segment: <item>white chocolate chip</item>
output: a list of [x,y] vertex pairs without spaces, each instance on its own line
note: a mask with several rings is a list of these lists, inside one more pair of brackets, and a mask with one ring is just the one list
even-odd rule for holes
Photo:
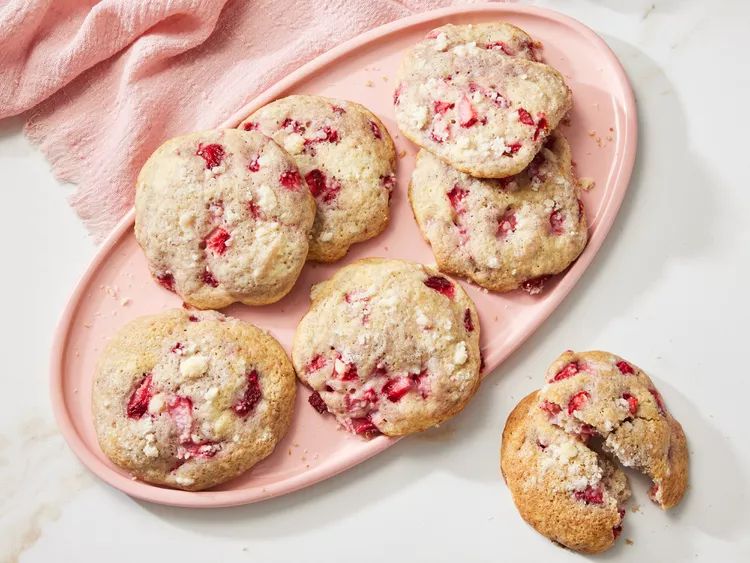
[[318,240],[322,242],[326,242],[331,241],[333,237],[333,233],[330,231],[325,231],[319,234]]
[[455,365],[462,365],[466,362],[468,358],[468,354],[467,347],[465,342],[460,342],[455,346],[454,356],[453,360]]
[[187,477],[181,476],[177,476],[175,480],[178,485],[185,486],[190,486],[195,482],[194,479]]
[[198,354],[182,359],[179,370],[182,376],[187,379],[193,379],[202,376],[206,371],[208,367],[208,357],[199,354]]
[[145,455],[149,457],[154,458],[159,456],[159,452],[158,448],[154,445],[150,443],[149,443],[144,446],[143,451]]
[[214,386],[214,387],[209,388],[206,392],[204,396],[207,401],[213,401],[216,397],[218,394],[218,388]]
[[297,154],[301,153],[304,148],[304,144],[305,140],[302,136],[296,133],[292,133],[285,138],[284,143],[284,148],[291,154]]
[[434,46],[436,50],[441,51],[445,51],[448,45],[448,41],[447,36],[443,31],[435,37],[435,41]]
[[148,412],[151,414],[157,414],[161,413],[164,409],[166,402],[164,394],[159,393],[151,397],[148,404]]

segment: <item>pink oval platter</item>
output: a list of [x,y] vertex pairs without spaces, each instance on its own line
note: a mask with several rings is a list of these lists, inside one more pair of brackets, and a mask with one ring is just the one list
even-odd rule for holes
[[[416,149],[400,135],[394,121],[392,99],[396,70],[403,51],[422,38],[430,29],[446,23],[471,23],[503,19],[519,26],[544,43],[544,59],[562,72],[573,90],[575,106],[568,126],[564,126],[580,176],[595,179],[595,187],[583,196],[590,225],[590,243],[575,264],[563,275],[548,281],[544,291],[535,297],[518,291],[503,295],[487,293],[464,282],[480,313],[482,345],[488,373],[535,331],[565,297],[594,258],[614,220],[626,190],[636,154],[637,120],[633,95],[621,65],[602,39],[577,21],[550,11],[512,4],[484,4],[435,11],[388,24],[349,41],[300,68],[240,110],[222,126],[233,127],[254,110],[276,98],[295,93],[319,94],[361,102],[381,117],[404,156],[399,160],[398,185],[392,201],[391,224],[381,236],[353,247],[346,259],[329,266],[307,264],[293,292],[278,303],[262,307],[231,306],[226,312],[269,330],[288,350],[297,323],[307,309],[310,285],[327,278],[345,263],[367,256],[395,257],[432,264],[434,259],[416,226],[405,194]],[[51,359],[51,394],[56,418],[69,445],[90,470],[113,486],[134,497],[158,503],[190,507],[213,507],[245,504],[285,494],[333,476],[388,448],[396,441],[382,436],[368,441],[339,430],[332,417],[320,415],[306,403],[310,392],[300,385],[292,428],[271,456],[242,476],[207,492],[188,492],[157,487],[135,480],[109,462],[98,447],[90,414],[91,384],[96,360],[106,340],[125,323],[135,317],[182,305],[178,297],[153,282],[133,234],[134,213],[130,211],[104,243],[75,290],[59,324]]]

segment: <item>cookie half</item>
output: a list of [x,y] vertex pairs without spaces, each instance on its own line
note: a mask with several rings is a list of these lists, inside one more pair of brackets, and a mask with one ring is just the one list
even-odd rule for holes
[[534,392],[523,399],[510,414],[503,432],[501,450],[501,469],[514,501],[522,517],[541,534],[569,548],[586,553],[598,553],[611,547],[620,532],[625,513],[623,506],[630,494],[625,474],[609,460],[588,448],[583,440],[550,423],[544,411],[540,409],[538,393]]
[[178,293],[184,301],[198,308],[222,308],[236,301],[251,305],[274,303],[291,290],[307,257],[309,236],[315,213],[314,201],[293,159],[272,140],[258,133],[230,129],[193,133],[169,140],[156,150],[143,167],[137,180],[135,236],[146,255],[151,273],[163,286]]
[[478,284],[493,291],[508,291],[521,287],[533,294],[539,292],[548,277],[563,271],[579,256],[587,242],[587,224],[577,180],[573,172],[569,145],[561,134],[554,133],[528,167],[518,175],[503,179],[479,179],[460,172],[425,150],[419,152],[409,187],[409,197],[415,218],[425,238],[430,244],[440,270],[466,277]]
[[609,352],[594,351],[577,353],[569,351],[562,354],[550,367],[547,373],[547,383],[539,393],[539,402],[544,408],[551,423],[559,426],[569,433],[587,436],[599,436],[603,441],[602,448],[614,456],[625,466],[644,472],[654,482],[648,494],[651,499],[665,509],[672,507],[680,501],[687,487],[688,471],[688,453],[685,435],[680,424],[669,413],[660,394],[648,376],[635,365]]
[[326,262],[334,261],[344,256],[352,244],[372,238],[382,232],[388,221],[390,195],[396,184],[395,172],[396,160],[395,148],[387,129],[377,117],[362,105],[348,101],[308,95],[293,95],[275,101],[261,108],[240,124],[243,130],[256,130],[272,138],[289,152],[295,160],[317,203],[317,211],[310,243],[309,259]]
[[398,436],[421,431],[444,421],[461,411],[477,390],[480,380],[479,323],[474,305],[460,285],[425,266],[404,261],[372,258],[358,261],[341,269],[329,280],[316,285],[311,292],[311,307],[298,326],[294,339],[292,357],[298,377],[314,391],[309,402],[322,413],[331,412],[345,429],[363,435],[382,434]]
[[398,73],[399,84],[394,94],[395,115],[399,127],[405,136],[460,171],[477,177],[500,178],[520,173],[532,160],[550,133],[572,107],[572,94],[560,73],[548,65],[538,62],[537,44],[525,32],[509,24],[499,22],[470,25],[448,25],[435,29],[405,55]]
[[296,385],[293,368],[283,349],[275,339],[252,325],[211,311],[171,310],[157,315],[138,318],[122,328],[107,345],[99,361],[93,385],[93,418],[98,441],[105,455],[117,465],[146,482],[188,490],[200,490],[219,484],[239,475],[269,455],[287,430],[292,416]]

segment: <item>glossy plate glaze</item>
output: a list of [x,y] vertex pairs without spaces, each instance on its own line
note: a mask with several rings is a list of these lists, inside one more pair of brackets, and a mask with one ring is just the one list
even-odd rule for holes
[[[399,160],[398,185],[393,196],[390,227],[378,238],[355,246],[346,258],[331,266],[307,264],[294,290],[279,303],[262,307],[232,306],[225,311],[269,330],[289,350],[296,324],[308,308],[310,285],[327,278],[341,265],[365,256],[387,256],[434,264],[434,260],[415,223],[405,194],[417,149],[397,133],[392,106],[395,73],[402,53],[433,28],[449,22],[458,24],[503,19],[519,26],[544,43],[544,59],[562,72],[573,90],[575,106],[565,133],[571,144],[579,175],[595,179],[595,188],[583,196],[590,225],[590,242],[580,258],[565,274],[549,281],[542,294],[534,297],[521,292],[488,294],[464,282],[480,313],[483,351],[488,373],[529,337],[561,302],[594,258],[613,222],[628,185],[636,151],[637,121],[633,96],[622,67],[603,40],[579,22],[551,11],[511,4],[486,4],[439,10],[395,22],[355,38],[302,67],[244,107],[222,126],[234,127],[245,117],[271,100],[294,93],[309,93],[344,98],[362,103],[381,117],[404,156]],[[90,413],[91,386],[96,360],[105,343],[124,323],[138,316],[182,305],[178,297],[157,285],[149,275],[143,255],[133,236],[133,211],[125,217],[103,245],[74,292],[60,322],[51,356],[51,395],[56,416],[66,440],[86,466],[105,481],[132,496],[157,503],[193,507],[227,506],[249,503],[288,493],[332,476],[388,448],[396,441],[382,436],[368,441],[339,430],[331,416],[321,416],[306,403],[310,391],[300,386],[294,420],[286,438],[277,446],[274,454],[243,475],[210,491],[187,492],[157,487],[137,481],[110,463],[98,447]]]

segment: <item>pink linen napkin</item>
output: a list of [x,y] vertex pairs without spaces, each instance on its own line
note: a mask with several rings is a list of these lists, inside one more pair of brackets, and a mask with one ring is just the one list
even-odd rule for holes
[[454,0],[10,0],[0,3],[0,118],[27,112],[26,134],[50,160],[53,172],[59,180],[78,185],[70,201],[96,240],[101,240],[132,205],[135,177],[146,158],[165,139],[187,131],[215,127],[248,101],[305,62],[345,40],[381,24],[425,10],[458,3]]

